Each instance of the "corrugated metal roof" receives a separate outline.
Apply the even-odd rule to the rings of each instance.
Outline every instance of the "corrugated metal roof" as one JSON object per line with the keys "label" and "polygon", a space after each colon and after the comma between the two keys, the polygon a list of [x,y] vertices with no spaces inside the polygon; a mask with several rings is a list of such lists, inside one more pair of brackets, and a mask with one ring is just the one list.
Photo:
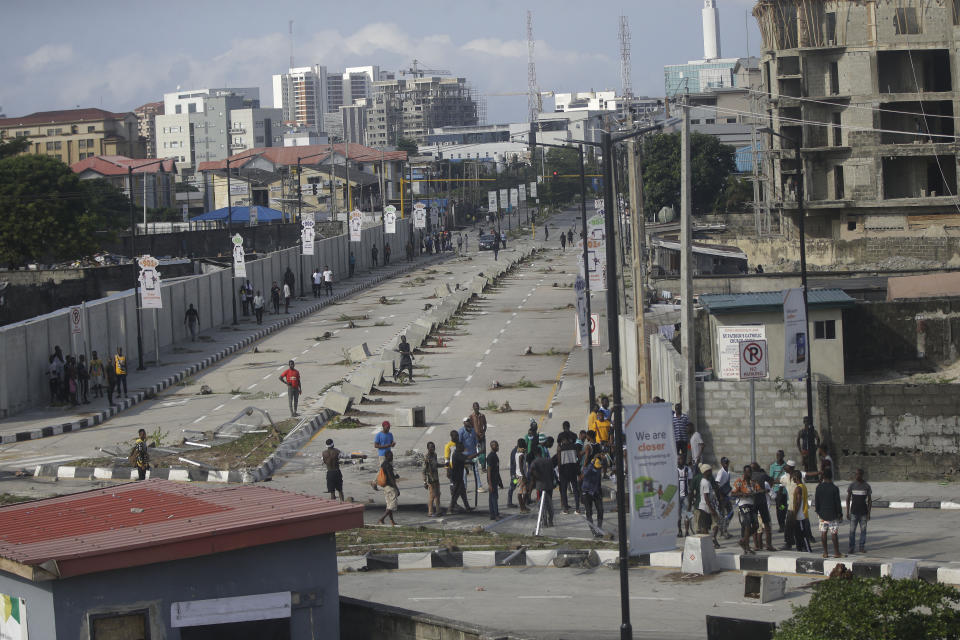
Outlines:
{"label": "corrugated metal roof", "polygon": [[55,560],[59,577],[173,560],[317,535],[363,526],[363,506],[250,485],[218,488],[160,480],[152,480],[0,508],[0,556],[29,567]]}
{"label": "corrugated metal roof", "polygon": [[[784,296],[784,291],[770,291],[733,294],[703,294],[698,297],[702,306],[712,313],[755,312],[782,309]],[[855,300],[840,289],[811,289],[808,293],[808,307],[813,308],[840,308],[854,306]]]}

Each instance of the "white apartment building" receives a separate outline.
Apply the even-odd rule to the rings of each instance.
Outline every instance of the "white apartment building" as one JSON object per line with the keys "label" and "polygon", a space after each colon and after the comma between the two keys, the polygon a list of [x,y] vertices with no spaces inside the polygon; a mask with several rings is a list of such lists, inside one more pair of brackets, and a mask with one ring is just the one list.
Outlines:
{"label": "white apartment building", "polygon": [[327,69],[321,65],[292,68],[285,74],[273,75],[273,107],[282,110],[283,121],[319,131],[324,128],[324,115],[327,110]]}

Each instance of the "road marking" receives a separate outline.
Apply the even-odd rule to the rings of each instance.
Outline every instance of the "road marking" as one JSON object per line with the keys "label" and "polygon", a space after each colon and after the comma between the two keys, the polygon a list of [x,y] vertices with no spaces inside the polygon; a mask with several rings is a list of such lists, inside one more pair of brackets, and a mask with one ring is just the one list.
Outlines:
{"label": "road marking", "polygon": [[501,334],[505,333],[506,329],[501,329],[499,333]]}
{"label": "road marking", "polygon": [[513,312],[512,315],[513,316],[517,316],[518,314],[517,312]]}
{"label": "road marking", "polygon": [[482,366],[483,362],[482,361],[478,361],[475,366],[478,368]]}
{"label": "road marking", "polygon": [[741,605],[756,606],[767,607],[771,607],[774,605],[757,603],[741,602],[729,601],[725,601],[721,604]]}
{"label": "road marking", "polygon": [[273,374],[267,374],[261,379],[264,380],[265,380],[269,378]]}
{"label": "road marking", "polygon": [[193,422],[193,424],[196,424],[204,420],[207,416],[205,415],[200,417]]}
{"label": "road marking", "polygon": [[239,398],[240,398],[240,394],[238,394],[231,397],[231,400],[235,400]]}
{"label": "road marking", "polygon": [[511,324],[512,320],[507,320],[505,324],[507,325]]}
{"label": "road marking", "polygon": [[258,383],[255,383],[247,387],[248,390],[250,390],[256,387]]}
{"label": "road marking", "polygon": [[520,599],[570,599],[573,597],[569,595],[523,595],[517,597]]}
{"label": "road marking", "polygon": [[448,406],[447,406],[441,411],[440,415],[444,415],[448,412],[450,407]]}
{"label": "road marking", "polygon": [[277,371],[281,371],[284,370],[284,366],[280,366],[276,368]]}
{"label": "road marking", "polygon": [[280,398],[286,397],[287,393],[286,390],[279,395]]}
{"label": "road marking", "polygon": [[462,600],[465,598],[461,596],[435,596],[433,597],[409,597],[408,600],[415,601],[422,601],[445,600]]}
{"label": "road marking", "polygon": [[81,459],[80,456],[61,455],[59,456],[48,456],[33,458],[20,459],[2,462],[0,466],[5,467],[22,467],[58,463]]}
{"label": "road marking", "polygon": [[165,407],[182,406],[186,404],[190,399],[185,399],[181,401],[173,401],[161,403],[161,407]]}
{"label": "road marking", "polygon": [[309,349],[306,349],[302,351],[301,354],[305,354],[308,353]]}
{"label": "road marking", "polygon": [[495,338],[492,342],[492,344],[496,344],[498,342],[498,338]]}
{"label": "road marking", "polygon": [[630,600],[641,600],[664,601],[672,601],[676,599],[674,598],[649,597],[640,596],[630,596]]}
{"label": "road marking", "polygon": [[213,409],[213,411],[217,411],[221,409],[226,405],[223,404],[221,404],[219,405]]}
{"label": "road marking", "polygon": [[458,390],[455,392],[454,397],[458,397],[460,394],[461,396],[462,390]]}
{"label": "road marking", "polygon": [[[521,309],[523,308],[523,307],[522,303],[521,305],[520,305],[516,308]],[[515,313],[514,315],[516,315]]]}
{"label": "road marking", "polygon": [[465,382],[469,383],[471,380],[473,376],[472,374],[466,377]]}

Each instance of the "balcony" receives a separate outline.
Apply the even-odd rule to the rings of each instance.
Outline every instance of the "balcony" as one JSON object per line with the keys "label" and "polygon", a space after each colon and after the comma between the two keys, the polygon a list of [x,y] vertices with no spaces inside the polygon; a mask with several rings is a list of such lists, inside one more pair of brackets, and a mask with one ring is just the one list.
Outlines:
{"label": "balcony", "polygon": [[240,142],[234,142],[230,144],[230,149],[233,150],[243,150],[247,148],[247,144]]}
{"label": "balcony", "polygon": [[234,134],[239,135],[245,134],[246,132],[245,128],[236,126],[229,128],[229,134],[234,135]]}

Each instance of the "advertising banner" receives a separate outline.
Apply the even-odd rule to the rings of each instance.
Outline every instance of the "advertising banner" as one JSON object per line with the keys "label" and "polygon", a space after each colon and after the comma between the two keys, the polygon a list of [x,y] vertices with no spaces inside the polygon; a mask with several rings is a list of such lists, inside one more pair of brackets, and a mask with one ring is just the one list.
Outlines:
{"label": "advertising banner", "polygon": [[245,259],[245,255],[243,245],[243,237],[239,234],[235,234],[231,240],[234,246],[233,249],[234,278],[246,278]]}
{"label": "advertising banner", "polygon": [[427,213],[425,204],[419,202],[414,205],[414,209],[413,213],[414,217],[414,228],[421,229],[426,228],[426,221]]}
{"label": "advertising banner", "polygon": [[141,291],[141,308],[162,309],[162,303],[160,274],[156,271],[159,261],[151,256],[145,255],[138,259],[138,265],[140,266],[139,279]]}
{"label": "advertising banner", "polygon": [[587,258],[589,262],[587,269],[584,269],[583,260],[583,248],[582,241],[578,243],[578,262],[580,266],[580,273],[585,276],[589,273],[589,282],[591,291],[601,291],[606,290],[606,260],[605,223],[602,211],[588,220],[587,229]]}
{"label": "advertising banner", "polygon": [[807,371],[807,361],[809,345],[807,320],[803,300],[803,289],[795,288],[785,290],[783,303],[784,319],[784,333],[785,341],[784,378],[788,380],[805,378]]}
{"label": "advertising banner", "polygon": [[678,498],[677,491],[676,448],[672,426],[672,411],[669,403],[653,403],[642,406],[632,405],[624,406],[625,449],[627,457],[630,498],[630,514],[629,537],[631,556],[661,551],[673,551],[676,547],[676,537]]}
{"label": "advertising banner", "polygon": [[28,640],[28,634],[25,599],[0,593],[0,607],[2,607],[2,614],[0,614],[0,640]]}
{"label": "advertising banner", "polygon": [[529,185],[529,190],[531,199],[532,198],[537,198],[537,183],[532,181]]}
{"label": "advertising banner", "polygon": [[586,282],[582,275],[578,275],[575,281],[576,303],[577,313],[578,335],[577,333],[578,343],[585,349],[589,348],[590,322],[587,311],[586,304]]}
{"label": "advertising banner", "polygon": [[497,193],[494,189],[488,192],[488,212],[493,213],[497,211]]}
{"label": "advertising banner", "polygon": [[350,242],[360,242],[362,238],[362,228],[363,216],[361,211],[355,209],[349,213]]}
{"label": "advertising banner", "polygon": [[387,234],[396,234],[396,207],[389,205],[384,210],[384,232]]}
{"label": "advertising banner", "polygon": [[302,221],[302,255],[314,255],[315,223],[311,214],[309,218],[304,217]]}

